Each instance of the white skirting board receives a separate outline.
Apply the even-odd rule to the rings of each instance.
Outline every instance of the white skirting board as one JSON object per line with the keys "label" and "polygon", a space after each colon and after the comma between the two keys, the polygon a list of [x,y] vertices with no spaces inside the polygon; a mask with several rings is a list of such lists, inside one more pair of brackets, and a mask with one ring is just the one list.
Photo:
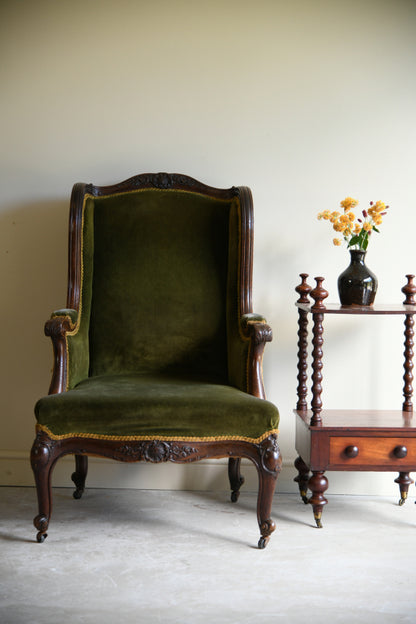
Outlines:
{"label": "white skirting board", "polygon": [[[169,462],[159,464],[143,463],[126,463],[92,457],[89,460],[89,469],[86,487],[103,488],[119,488],[169,490],[222,491],[229,489],[227,466],[227,460],[205,460],[189,464],[176,464]],[[325,473],[329,481],[328,494],[373,495],[399,497],[399,486],[393,482],[397,475],[393,472],[329,472]],[[20,451],[0,451],[0,486],[33,486],[34,482],[28,452]],[[73,487],[71,476],[75,465],[73,456],[65,456],[58,461],[54,470],[52,484],[56,487]],[[284,493],[298,493],[297,485],[293,480],[297,473],[293,465],[294,458],[284,459],[281,472],[278,479],[276,491]],[[257,474],[255,466],[248,460],[242,460],[242,473],[245,478],[244,491],[257,492]],[[416,497],[416,488],[413,484],[409,490],[409,498]],[[412,475],[416,481],[416,474]]]}

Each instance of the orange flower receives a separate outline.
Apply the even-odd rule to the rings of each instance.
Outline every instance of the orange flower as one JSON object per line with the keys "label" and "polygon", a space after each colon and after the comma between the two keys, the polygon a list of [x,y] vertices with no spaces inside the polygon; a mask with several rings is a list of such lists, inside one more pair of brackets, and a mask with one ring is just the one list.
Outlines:
{"label": "orange flower", "polygon": [[346,212],[353,208],[357,206],[359,202],[351,197],[346,197],[342,202],[341,200],[340,205],[343,209],[344,207],[344,212]]}
{"label": "orange flower", "polygon": [[318,214],[318,218],[319,220],[323,219],[325,220],[329,220],[331,214],[329,210],[326,210]]}
{"label": "orange flower", "polygon": [[385,203],[381,201],[377,201],[375,205],[374,206],[374,210],[379,213],[384,211],[386,208],[386,207]]}

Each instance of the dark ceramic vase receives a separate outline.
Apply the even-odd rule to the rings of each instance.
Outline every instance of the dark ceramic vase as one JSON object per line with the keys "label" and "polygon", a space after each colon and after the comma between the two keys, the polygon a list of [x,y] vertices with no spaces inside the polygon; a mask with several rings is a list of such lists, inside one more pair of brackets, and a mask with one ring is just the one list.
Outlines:
{"label": "dark ceramic vase", "polygon": [[378,282],[377,278],[368,268],[365,263],[366,251],[358,250],[350,250],[351,259],[350,264],[344,272],[338,277],[338,290],[341,305],[347,305],[369,306],[373,304],[377,290]]}

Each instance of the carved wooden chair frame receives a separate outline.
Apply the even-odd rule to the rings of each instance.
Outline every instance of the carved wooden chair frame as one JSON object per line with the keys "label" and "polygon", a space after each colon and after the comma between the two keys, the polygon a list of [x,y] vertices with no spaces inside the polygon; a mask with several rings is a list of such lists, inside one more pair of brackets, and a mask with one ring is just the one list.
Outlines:
{"label": "carved wooden chair frame", "polygon": [[[104,457],[126,462],[144,461],[154,463],[166,462],[187,463],[209,458],[229,458],[228,474],[232,492],[231,500],[236,503],[243,480],[240,471],[241,457],[253,461],[258,473],[259,483],[257,506],[257,517],[261,535],[257,546],[264,548],[276,526],[271,517],[271,509],[276,482],[281,466],[281,458],[276,433],[272,434],[258,444],[241,440],[199,441],[181,441],[169,442],[160,440],[138,441],[105,440],[86,437],[73,437],[56,440],[43,431],[39,429],[31,450],[31,462],[37,489],[39,512],[33,521],[37,531],[37,542],[43,542],[46,537],[52,510],[51,480],[53,469],[58,459],[69,454],[75,455],[75,472],[71,475],[75,485],[74,498],[79,499],[83,495],[88,466],[88,455]],[[81,278],[81,236],[83,200],[86,193],[98,197],[140,188],[177,189],[202,193],[214,198],[229,199],[238,196],[241,208],[241,237],[246,243],[243,247],[240,262],[240,317],[242,334],[249,343],[249,356],[247,364],[248,393],[260,398],[265,398],[262,376],[262,361],[265,344],[273,339],[270,327],[263,321],[252,320],[249,316],[252,312],[253,214],[251,190],[246,187],[233,187],[229,189],[218,189],[210,187],[184,175],[161,173],[138,175],[116,185],[106,186],[79,183],[74,186],[71,198],[70,218],[67,308],[79,311]],[[65,392],[67,379],[67,362],[66,333],[73,330],[73,324],[69,316],[55,316],[45,323],[45,334],[53,340],[54,364],[49,394]]]}

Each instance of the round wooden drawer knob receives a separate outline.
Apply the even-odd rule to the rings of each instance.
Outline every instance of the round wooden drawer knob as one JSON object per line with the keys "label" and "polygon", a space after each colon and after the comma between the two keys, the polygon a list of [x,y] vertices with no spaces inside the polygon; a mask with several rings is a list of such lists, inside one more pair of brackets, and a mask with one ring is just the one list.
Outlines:
{"label": "round wooden drawer knob", "polygon": [[345,451],[345,455],[349,458],[354,458],[358,456],[359,450],[357,446],[353,445],[346,447]]}
{"label": "round wooden drawer knob", "polygon": [[393,451],[394,456],[397,458],[405,458],[407,455],[407,448],[404,446],[396,446]]}

